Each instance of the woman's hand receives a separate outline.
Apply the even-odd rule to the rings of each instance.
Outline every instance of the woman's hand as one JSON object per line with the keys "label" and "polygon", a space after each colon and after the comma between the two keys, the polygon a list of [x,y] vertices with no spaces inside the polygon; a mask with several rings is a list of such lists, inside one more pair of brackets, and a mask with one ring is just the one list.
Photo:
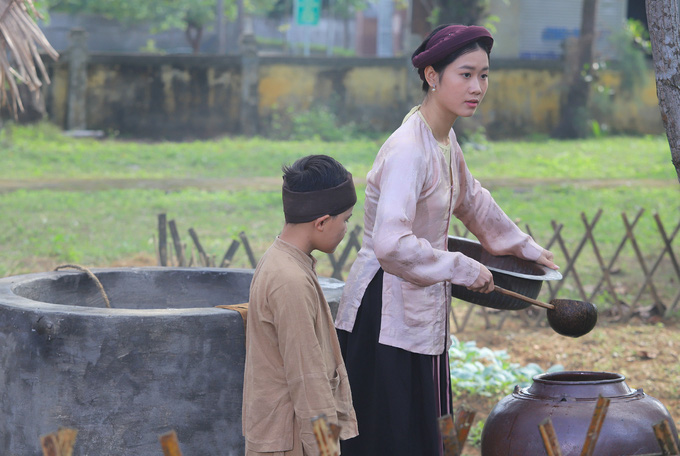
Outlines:
{"label": "woman's hand", "polygon": [[480,265],[480,272],[476,280],[469,286],[467,288],[472,291],[483,293],[490,293],[494,288],[493,276],[492,275],[488,268],[481,264]]}
{"label": "woman's hand", "polygon": [[556,270],[560,268],[553,261],[554,257],[553,253],[545,249],[543,249],[542,253],[536,261],[538,263],[544,265],[549,268]]}

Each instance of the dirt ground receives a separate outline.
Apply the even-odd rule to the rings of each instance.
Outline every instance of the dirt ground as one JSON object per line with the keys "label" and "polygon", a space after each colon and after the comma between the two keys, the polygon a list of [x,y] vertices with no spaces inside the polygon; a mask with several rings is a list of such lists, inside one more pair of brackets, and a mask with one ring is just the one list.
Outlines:
{"label": "dirt ground", "polygon": [[[558,335],[550,327],[528,327],[519,321],[506,321],[502,329],[468,328],[463,332],[456,334],[459,340],[476,342],[477,346],[507,351],[511,362],[523,365],[534,362],[546,371],[551,365],[560,364],[565,370],[611,372],[624,375],[628,386],[634,389],[642,388],[645,393],[661,401],[666,406],[675,422],[680,416],[680,326],[678,322],[652,325],[633,320],[625,324],[600,322],[592,332],[580,338],[574,339]],[[454,408],[464,405],[478,412],[475,421],[485,418],[500,398],[468,397],[454,401]],[[468,446],[463,453],[467,456],[479,456],[479,449]]]}

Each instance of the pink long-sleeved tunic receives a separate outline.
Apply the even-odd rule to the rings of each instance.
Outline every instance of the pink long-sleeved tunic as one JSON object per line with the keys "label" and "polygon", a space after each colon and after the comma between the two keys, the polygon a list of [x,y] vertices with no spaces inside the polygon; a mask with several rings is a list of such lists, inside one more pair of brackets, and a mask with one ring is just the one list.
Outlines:
{"label": "pink long-sleeved tunic", "polygon": [[448,347],[448,306],[451,283],[470,286],[479,275],[480,263],[460,253],[446,251],[450,218],[454,215],[474,234],[485,248],[495,255],[511,254],[529,260],[537,260],[543,250],[531,237],[520,230],[496,203],[488,191],[470,174],[453,130],[449,132],[450,148],[441,148],[419,111],[407,119],[388,139],[381,148],[367,177],[363,243],[348,276],[335,322],[336,328],[351,332],[365,290],[380,267],[385,271],[383,282],[383,303],[379,343],[422,354],[439,355]]}

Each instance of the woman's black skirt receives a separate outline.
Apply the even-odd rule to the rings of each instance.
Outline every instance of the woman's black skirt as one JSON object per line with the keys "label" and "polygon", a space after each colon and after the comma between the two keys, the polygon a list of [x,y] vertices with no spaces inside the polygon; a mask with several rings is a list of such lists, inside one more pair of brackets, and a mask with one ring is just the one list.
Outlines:
{"label": "woman's black skirt", "polygon": [[448,358],[447,352],[437,356],[418,354],[378,343],[381,321],[383,270],[380,269],[365,291],[352,333],[338,329],[338,338],[348,373],[359,429],[359,436],[340,443],[342,456],[440,456],[443,450],[437,421],[438,417],[451,413],[452,407]]}

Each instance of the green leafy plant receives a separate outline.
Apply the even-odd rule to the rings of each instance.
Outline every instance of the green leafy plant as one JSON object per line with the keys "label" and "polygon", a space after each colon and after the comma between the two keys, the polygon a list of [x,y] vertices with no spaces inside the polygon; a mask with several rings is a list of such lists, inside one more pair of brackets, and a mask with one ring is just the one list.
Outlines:
{"label": "green leafy plant", "polygon": [[647,58],[651,53],[651,46],[648,33],[640,21],[629,19],[624,28],[612,36],[611,42],[615,49],[617,54],[617,63],[620,69],[621,77],[621,91],[625,94],[629,96],[635,93],[635,91],[644,85],[648,69]]}
{"label": "green leafy plant", "polygon": [[312,139],[326,141],[342,141],[359,136],[353,123],[340,125],[337,117],[330,107],[319,105],[306,110],[298,110],[290,108],[273,112],[270,131],[273,138],[292,140],[308,140]]}
{"label": "green leafy plant", "polygon": [[[475,341],[463,342],[458,340],[455,336],[451,336],[452,344],[449,350],[449,357],[452,392],[454,398],[464,393],[474,394],[487,397],[491,397],[509,393],[516,384],[523,388],[529,385],[533,376],[545,372],[539,365],[532,363],[522,366],[517,363],[512,363],[507,352],[494,350],[484,347],[478,347]],[[547,372],[553,372],[565,370],[562,365],[552,365]]]}
{"label": "green leafy plant", "polygon": [[468,436],[467,444],[471,446],[478,447],[481,445],[481,437],[484,425],[485,425],[485,420],[480,420],[476,422],[471,426]]}

